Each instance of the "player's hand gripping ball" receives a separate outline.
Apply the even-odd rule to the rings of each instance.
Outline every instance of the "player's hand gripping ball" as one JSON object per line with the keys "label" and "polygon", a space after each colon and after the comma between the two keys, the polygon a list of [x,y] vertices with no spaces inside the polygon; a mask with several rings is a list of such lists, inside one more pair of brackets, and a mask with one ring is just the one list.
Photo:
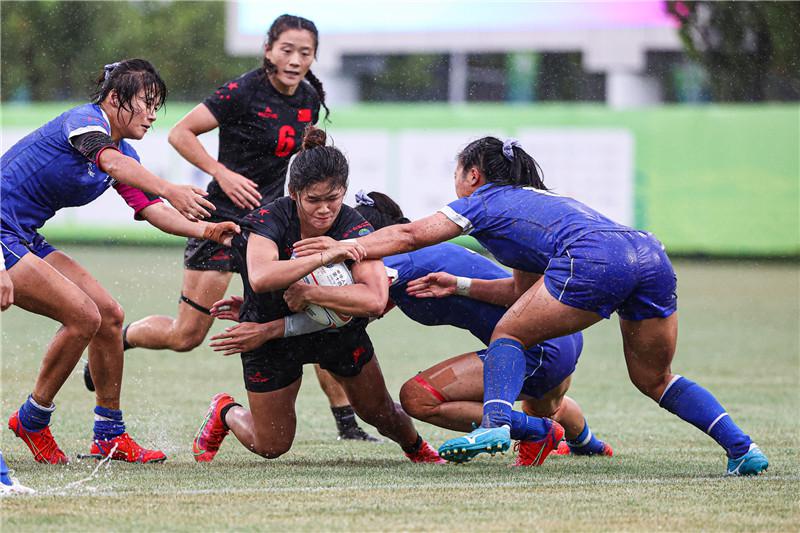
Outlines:
{"label": "player's hand gripping ball", "polygon": [[[345,286],[353,284],[352,274],[348,267],[343,263],[336,263],[334,264],[322,265],[302,278],[304,282],[311,285],[324,286]],[[309,304],[305,310],[306,314],[318,323],[331,327],[340,327],[345,325],[352,320],[351,316],[341,314],[334,310],[326,308],[316,304]]]}

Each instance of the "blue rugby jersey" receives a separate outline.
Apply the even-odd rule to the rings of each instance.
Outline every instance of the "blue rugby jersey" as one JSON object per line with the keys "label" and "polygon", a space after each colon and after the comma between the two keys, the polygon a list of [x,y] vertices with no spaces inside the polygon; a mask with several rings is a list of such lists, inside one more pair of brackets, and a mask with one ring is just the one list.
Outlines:
{"label": "blue rugby jersey", "polygon": [[503,307],[460,296],[452,296],[444,298],[419,298],[405,294],[408,282],[434,272],[447,272],[454,275],[482,279],[499,279],[511,277],[508,272],[491,261],[474,252],[450,243],[443,243],[411,252],[387,257],[383,259],[385,266],[397,272],[390,288],[390,298],[409,318],[424,325],[449,325],[468,330],[485,344],[488,344],[495,326],[507,309]]}
{"label": "blue rugby jersey", "polygon": [[[111,133],[109,120],[98,104],[85,104],[67,111],[23,138],[0,157],[2,170],[0,216],[4,229],[11,231],[30,241],[38,229],[61,208],[79,206],[90,203],[116,182],[99,168],[96,161],[90,161],[72,146],[69,139],[90,132]],[[138,153],[123,139],[118,146],[120,152],[139,161]],[[130,188],[120,187],[119,193],[130,192]]]}
{"label": "blue rugby jersey", "polygon": [[552,257],[561,255],[568,246],[585,234],[596,231],[633,231],[632,229],[615,222],[576,200],[549,192],[528,188],[488,184],[479,188],[469,196],[455,200],[439,211],[461,227],[464,233],[474,237],[502,264],[511,268],[534,273],[543,273]]}

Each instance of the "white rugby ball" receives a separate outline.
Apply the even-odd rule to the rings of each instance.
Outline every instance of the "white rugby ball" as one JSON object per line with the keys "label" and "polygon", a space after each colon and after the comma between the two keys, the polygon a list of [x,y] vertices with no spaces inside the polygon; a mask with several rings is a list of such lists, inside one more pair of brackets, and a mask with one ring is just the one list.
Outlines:
{"label": "white rugby ball", "polygon": [[[343,263],[336,263],[334,264],[322,265],[302,278],[304,282],[312,285],[323,286],[345,286],[353,284],[352,274],[348,267]],[[345,325],[351,321],[352,317],[347,315],[341,314],[335,310],[326,308],[316,304],[310,304],[305,308],[305,313],[316,322],[331,327],[340,327]]]}

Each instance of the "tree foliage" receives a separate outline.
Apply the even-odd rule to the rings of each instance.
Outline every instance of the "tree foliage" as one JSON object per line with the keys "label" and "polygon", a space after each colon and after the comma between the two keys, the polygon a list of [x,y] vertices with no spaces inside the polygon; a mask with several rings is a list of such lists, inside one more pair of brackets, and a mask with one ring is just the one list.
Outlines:
{"label": "tree foliage", "polygon": [[140,57],[151,61],[161,73],[170,90],[170,99],[194,101],[201,98],[224,81],[260,64],[260,58],[234,58],[226,56],[224,48],[224,32],[225,16],[223,2],[159,2],[4,1],[0,2],[0,16],[2,71],[1,94],[3,99],[26,98],[37,100],[86,99],[103,65],[123,58]]}
{"label": "tree foliage", "polygon": [[680,34],[689,55],[703,64],[710,76],[715,101],[758,101],[766,99],[797,99],[800,95],[800,2],[765,2],[669,1],[668,10],[681,22]]}

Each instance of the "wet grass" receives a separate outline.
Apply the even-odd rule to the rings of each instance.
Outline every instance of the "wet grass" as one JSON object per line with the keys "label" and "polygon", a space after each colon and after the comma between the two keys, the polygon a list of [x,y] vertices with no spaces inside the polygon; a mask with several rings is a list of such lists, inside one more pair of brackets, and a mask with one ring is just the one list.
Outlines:
{"label": "wet grass", "polygon": [[[797,445],[800,407],[800,268],[795,264],[743,262],[678,262],[682,328],[674,370],[712,389],[739,424],[751,433],[771,460],[770,472],[755,479],[723,479],[724,454],[709,438],[657,407],[637,392],[627,381],[616,324],[609,320],[590,329],[571,393],[583,406],[593,430],[615,447],[613,459],[552,458],[539,469],[511,469],[512,455],[481,459],[464,466],[411,465],[395,444],[337,443],[333,419],[312,372],[308,377],[298,400],[299,428],[292,452],[274,461],[262,460],[229,438],[212,464],[196,465],[191,454],[191,440],[211,395],[223,389],[244,400],[239,358],[224,358],[203,347],[187,354],[133,350],[127,354],[123,405],[129,430],[141,443],[162,448],[170,458],[162,465],[139,466],[115,463],[92,474],[96,463],[78,460],[63,468],[35,464],[24,445],[7,430],[2,431],[2,449],[20,479],[40,492],[37,497],[2,499],[2,524],[5,531],[318,530],[538,530],[589,528],[596,530],[637,530],[796,531],[799,522],[800,456]],[[68,247],[67,251],[87,266],[119,300],[131,319],[154,313],[173,314],[180,284],[180,249]],[[405,378],[443,358],[476,348],[470,336],[448,328],[423,328],[394,312],[370,328],[390,390],[396,394]],[[57,325],[14,309],[2,315],[2,416],[8,416],[28,394],[43,350]],[[69,455],[88,451],[94,398],[84,390],[79,367],[59,395],[52,430]],[[453,434],[421,423],[420,432],[436,446]]]}

